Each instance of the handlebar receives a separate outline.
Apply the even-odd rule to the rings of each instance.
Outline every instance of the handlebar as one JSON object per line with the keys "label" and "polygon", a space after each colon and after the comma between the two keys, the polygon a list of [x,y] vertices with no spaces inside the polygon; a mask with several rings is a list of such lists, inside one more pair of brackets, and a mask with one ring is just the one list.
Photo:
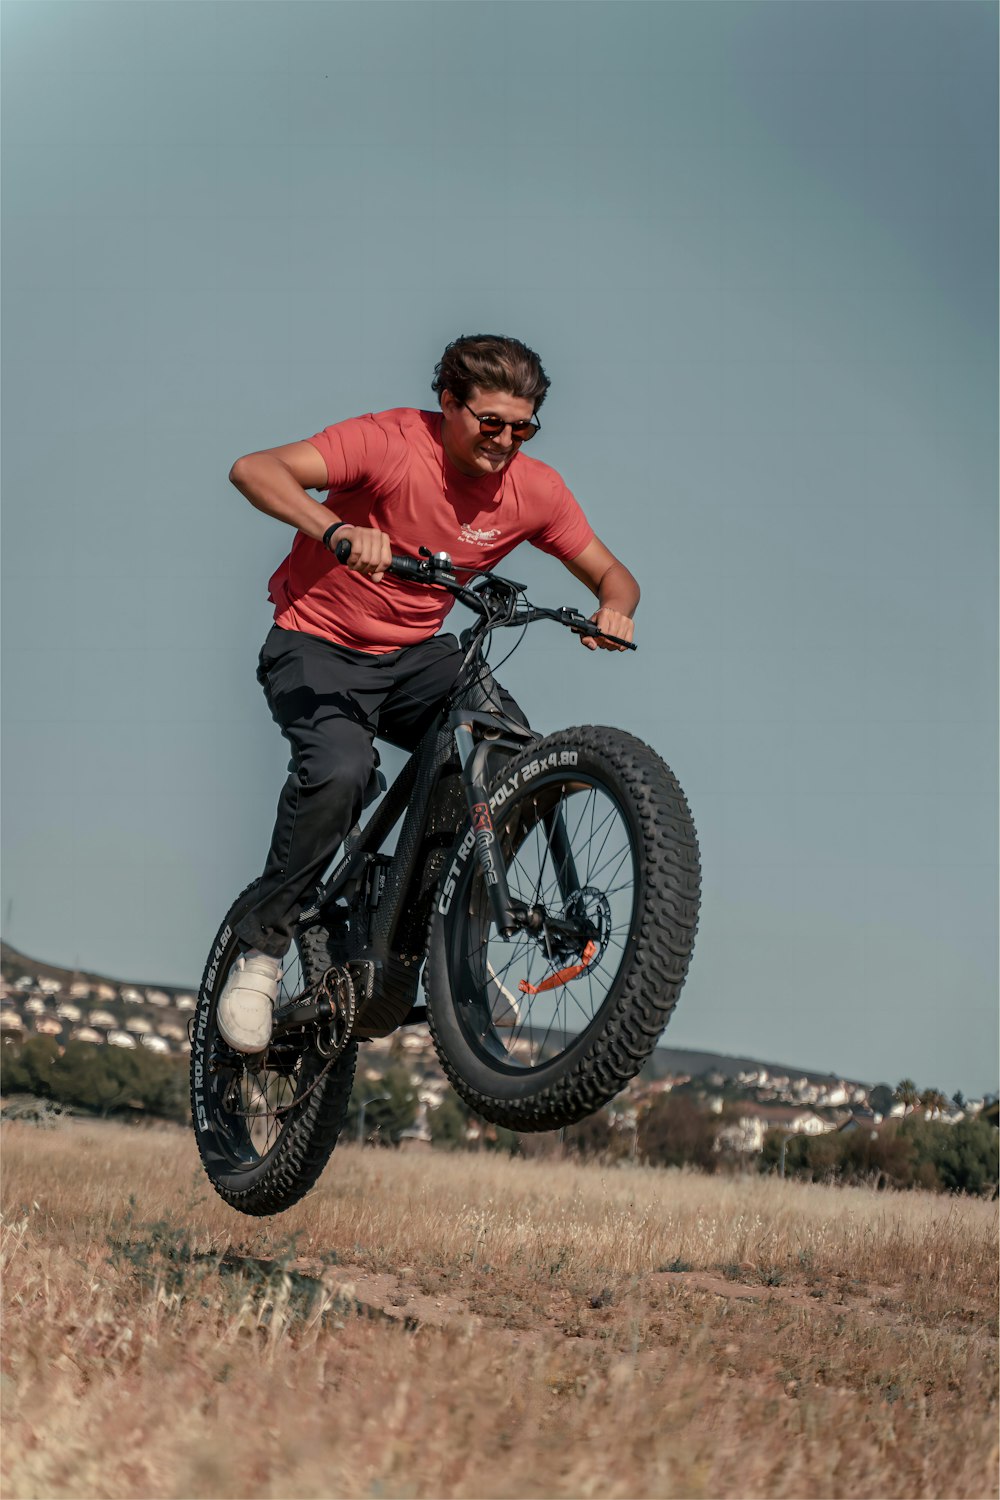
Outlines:
{"label": "handlebar", "polygon": [[[422,561],[403,555],[393,555],[388,572],[399,578],[417,581],[430,582],[427,569]],[[340,564],[346,565],[350,558],[352,549],[351,541],[345,537],[335,543],[334,554]]]}
{"label": "handlebar", "polygon": [[[501,625],[526,625],[536,620],[549,619],[564,625],[582,637],[602,638],[633,651],[637,650],[636,644],[605,632],[575,609],[567,606],[551,609],[526,604],[524,608],[516,607],[516,597],[524,592],[524,586],[499,577],[488,570],[467,570],[501,586],[508,594],[510,600],[501,617],[494,617],[494,612],[479,591],[486,586],[480,585],[476,591],[458,582],[450,556],[443,553],[432,555],[427,549],[421,548],[421,558],[393,554],[387,573],[399,579],[443,588],[480,615],[489,629]],[[333,550],[338,562],[344,565],[349,561],[352,549],[350,540],[345,537],[336,543]]]}

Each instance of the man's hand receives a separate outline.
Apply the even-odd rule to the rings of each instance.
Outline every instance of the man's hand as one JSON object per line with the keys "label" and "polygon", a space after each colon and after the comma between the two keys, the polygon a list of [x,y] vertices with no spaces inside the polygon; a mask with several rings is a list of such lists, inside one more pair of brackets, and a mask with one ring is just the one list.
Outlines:
{"label": "man's hand", "polygon": [[[601,608],[589,619],[603,631],[629,642],[633,641],[634,631],[634,622],[630,617],[611,608]],[[627,647],[604,639],[582,636],[582,644],[590,650],[601,649],[613,651],[624,651]]]}
{"label": "man's hand", "polygon": [[[639,587],[631,574],[597,537],[593,537],[584,550],[574,559],[564,563],[569,572],[592,591],[601,602],[600,609],[589,618],[602,630],[631,644],[634,632],[633,616],[639,600]],[[591,650],[598,649],[620,651],[628,648],[609,641],[582,636],[583,644]]]}
{"label": "man's hand", "polygon": [[337,529],[331,540],[333,547],[343,538],[351,542],[351,554],[345,566],[350,570],[359,572],[376,583],[380,583],[392,560],[390,541],[388,535],[376,529],[353,526],[344,526]]}

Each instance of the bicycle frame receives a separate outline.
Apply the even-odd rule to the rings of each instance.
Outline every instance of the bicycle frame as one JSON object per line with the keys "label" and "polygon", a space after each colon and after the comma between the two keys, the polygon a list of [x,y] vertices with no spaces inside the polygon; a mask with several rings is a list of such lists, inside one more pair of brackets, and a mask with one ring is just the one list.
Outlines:
{"label": "bicycle frame", "polygon": [[[393,558],[393,572],[441,585],[481,616],[477,625],[461,633],[466,656],[443,712],[421,741],[365,826],[347,836],[345,851],[300,921],[327,918],[333,926],[350,912],[346,954],[360,998],[356,1035],[386,1035],[410,1016],[425,950],[432,903],[439,889],[438,912],[446,917],[462,865],[475,849],[497,929],[506,939],[520,928],[542,933],[545,915],[511,898],[503,861],[495,859],[496,838],[489,789],[498,755],[509,760],[542,738],[504,713],[484,652],[484,640],[495,626],[512,624],[523,585],[489,575],[481,593],[458,584],[446,555],[422,552],[427,561]],[[543,816],[563,901],[580,888],[560,810]],[[602,633],[572,609],[550,610],[532,607],[516,621],[549,618],[587,635]],[[400,816],[404,819],[393,856],[380,852]],[[450,853],[466,820],[469,827],[454,856]],[[492,799],[499,805],[506,799],[501,785]]]}
{"label": "bicycle frame", "polygon": [[[511,904],[503,865],[491,860],[488,788],[499,755],[508,760],[541,737],[503,713],[493,680],[477,644],[437,722],[427,732],[363,828],[349,838],[344,854],[323,883],[303,919],[351,915],[347,953],[351,965],[369,965],[358,1017],[358,1033],[385,1034],[399,1025],[413,1006],[433,900],[452,848],[464,824],[471,818],[484,871],[490,869],[493,879],[490,889],[501,930],[513,931],[519,922]],[[400,817],[404,817],[393,855],[380,852]]]}

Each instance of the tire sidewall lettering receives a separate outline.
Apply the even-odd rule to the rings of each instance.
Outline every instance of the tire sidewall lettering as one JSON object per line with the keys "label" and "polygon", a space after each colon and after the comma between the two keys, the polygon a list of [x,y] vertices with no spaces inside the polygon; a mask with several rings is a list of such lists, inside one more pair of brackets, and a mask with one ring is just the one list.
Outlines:
{"label": "tire sidewall lettering", "polygon": [[212,995],[220,964],[225,954],[233,931],[228,924],[220,934],[215,945],[210,963],[206,973],[203,987],[208,998]]}
{"label": "tire sidewall lettering", "polygon": [[208,1025],[214,989],[222,963],[229,949],[233,933],[231,925],[227,924],[217,937],[205,975],[202,987],[202,995],[192,1049],[191,1070],[191,1089],[196,1128],[206,1134],[209,1130],[208,1110],[205,1095],[205,1053]]}

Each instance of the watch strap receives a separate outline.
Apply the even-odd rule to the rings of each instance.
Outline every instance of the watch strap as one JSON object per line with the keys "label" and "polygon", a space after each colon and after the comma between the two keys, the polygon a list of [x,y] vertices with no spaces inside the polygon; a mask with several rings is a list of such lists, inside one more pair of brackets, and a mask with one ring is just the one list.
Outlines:
{"label": "watch strap", "polygon": [[331,525],[323,534],[322,541],[323,547],[330,551],[330,540],[334,534],[339,528],[352,524],[348,521],[344,520],[339,520]]}

